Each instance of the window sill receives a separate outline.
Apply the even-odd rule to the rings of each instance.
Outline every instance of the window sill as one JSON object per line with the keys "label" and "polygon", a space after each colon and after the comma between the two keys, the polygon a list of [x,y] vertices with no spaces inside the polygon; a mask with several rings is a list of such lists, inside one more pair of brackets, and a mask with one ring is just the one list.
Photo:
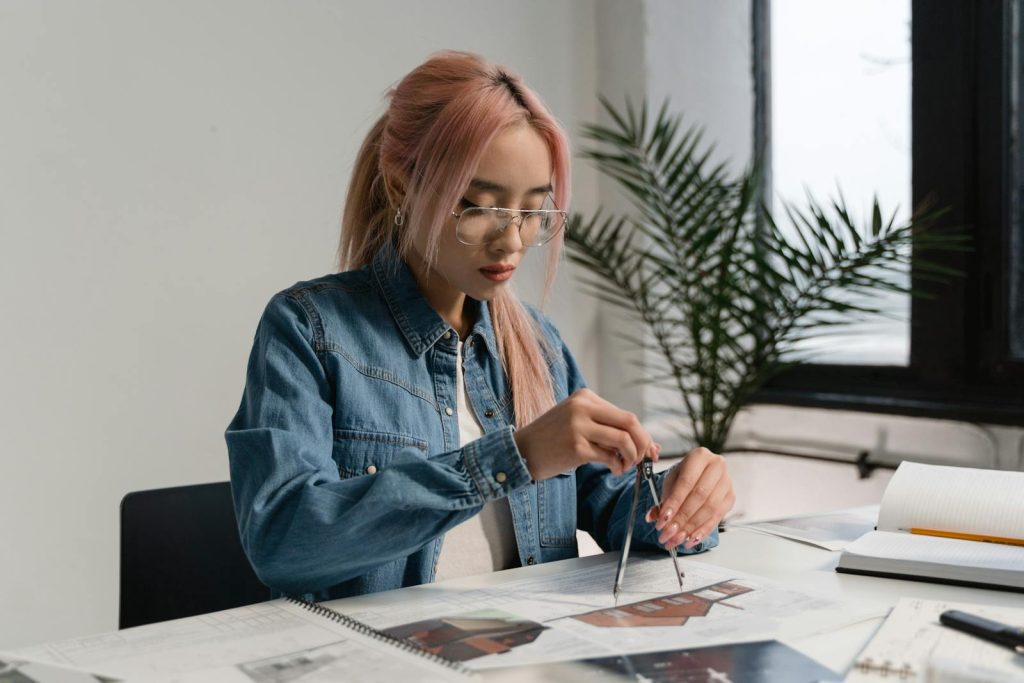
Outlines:
{"label": "window sill", "polygon": [[772,387],[760,389],[751,399],[750,404],[771,404],[899,415],[998,425],[1024,426],[1024,404],[1019,391],[1012,394],[1005,392],[985,394],[960,393],[956,395],[944,394],[913,395],[909,392],[853,391],[834,391],[815,388]]}

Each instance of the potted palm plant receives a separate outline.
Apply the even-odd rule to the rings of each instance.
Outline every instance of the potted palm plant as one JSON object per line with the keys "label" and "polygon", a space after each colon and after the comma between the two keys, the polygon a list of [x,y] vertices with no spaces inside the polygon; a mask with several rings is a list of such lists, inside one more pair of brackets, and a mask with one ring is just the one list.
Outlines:
{"label": "potted palm plant", "polygon": [[573,215],[566,233],[569,259],[584,268],[584,285],[591,293],[636,317],[645,333],[630,339],[645,351],[646,376],[641,380],[672,388],[681,398],[690,424],[677,430],[697,444],[720,453],[737,413],[766,381],[802,359],[799,343],[825,330],[848,326],[883,310],[879,296],[893,291],[927,297],[891,275],[906,271],[913,251],[915,278],[943,280],[957,273],[921,258],[928,249],[964,249],[962,234],[933,227],[940,212],[919,208],[908,221],[898,222],[874,201],[871,218],[858,226],[841,197],[822,205],[809,195],[806,208],[785,205],[786,224],[780,225],[759,197],[759,164],[732,176],[724,165],[711,162],[711,147],[703,143],[698,128],[683,128],[681,116],[671,113],[666,102],[655,114],[627,103],[623,112],[602,99],[611,123],[585,125],[582,134],[589,145],[581,154],[619,186],[635,209],[625,216],[599,211],[592,216]]}

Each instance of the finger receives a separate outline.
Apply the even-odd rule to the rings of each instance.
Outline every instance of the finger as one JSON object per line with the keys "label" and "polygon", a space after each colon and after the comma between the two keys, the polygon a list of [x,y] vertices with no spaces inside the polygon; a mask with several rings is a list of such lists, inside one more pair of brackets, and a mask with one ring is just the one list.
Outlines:
{"label": "finger", "polygon": [[670,496],[671,492],[677,487],[677,483],[681,468],[677,465],[671,468],[667,473],[662,483],[662,495],[659,505],[650,509],[653,517],[652,521],[655,525],[656,530],[661,531],[670,518],[666,513],[674,503]]}
{"label": "finger", "polygon": [[632,469],[632,464],[617,451],[613,449],[607,449],[599,446],[595,446],[595,462],[599,462],[607,465],[614,475],[619,476]]}
{"label": "finger", "polygon": [[[657,529],[661,529],[673,519],[686,499],[697,485],[705,469],[712,460],[720,457],[703,448],[698,448],[687,454],[682,462],[676,465],[670,475],[670,479],[666,480],[665,496],[662,501],[661,514],[657,523]],[[676,475],[673,479],[672,474]]]}
{"label": "finger", "polygon": [[593,421],[628,432],[634,444],[634,451],[637,463],[649,451],[653,441],[646,429],[644,429],[636,415],[630,412],[620,409],[597,396],[597,401],[593,404],[591,414]]}
{"label": "finger", "polygon": [[658,537],[658,543],[669,549],[678,543],[677,538],[680,532],[680,525],[674,520],[663,526]]}
{"label": "finger", "polygon": [[606,465],[614,475],[619,476],[623,474],[631,468],[629,464],[615,449],[608,449],[595,445],[593,448],[592,462],[600,463]]}
{"label": "finger", "polygon": [[711,462],[703,471],[695,484],[681,505],[677,513],[677,519],[681,527],[685,527],[688,519],[704,506],[706,502],[719,493],[719,485],[724,473],[724,468],[717,463]]}
{"label": "finger", "polygon": [[716,526],[730,509],[735,501],[735,494],[729,474],[723,463],[722,475],[704,505],[686,521],[680,521],[680,526],[682,530],[691,536],[698,528],[712,524]]}
{"label": "finger", "polygon": [[711,520],[696,528],[696,530],[689,535],[689,539],[684,543],[684,549],[689,550],[710,536],[717,527],[722,515],[713,515]]}
{"label": "finger", "polygon": [[731,479],[723,457],[720,461],[722,466],[722,475],[705,504],[688,519],[680,519],[678,515],[675,520],[679,525],[680,530],[675,538],[669,540],[668,544],[685,543],[685,548],[690,549],[703,540],[716,528],[725,515],[734,505],[736,498]]}
{"label": "finger", "polygon": [[680,530],[676,537],[671,541],[676,545],[683,544],[685,549],[689,549],[704,539],[708,533],[707,528],[711,526],[712,520],[717,513],[715,506],[709,505],[700,509],[689,519],[684,523],[680,524]]}
{"label": "finger", "polygon": [[605,448],[592,442],[582,434],[577,434],[572,443],[571,449],[578,464],[590,463],[605,464],[615,474],[622,474],[627,467],[622,460],[616,450]]}
{"label": "finger", "polygon": [[653,506],[648,509],[645,515],[645,521],[649,523],[653,523],[657,519],[659,512],[659,506]]}
{"label": "finger", "polygon": [[679,525],[680,530],[674,538],[669,540],[669,544],[677,545],[683,543],[685,549],[690,549],[694,546],[708,537],[731,506],[735,499],[733,491],[730,487],[719,489],[709,502],[699,510],[688,520]]}
{"label": "finger", "polygon": [[596,445],[619,454],[627,466],[634,464],[639,460],[634,441],[629,433],[620,429],[595,422],[587,426],[583,431],[583,435],[590,441]]}
{"label": "finger", "polygon": [[711,519],[690,531],[683,530],[674,541],[677,546],[681,544],[684,550],[691,550],[698,544],[706,540],[717,526],[717,521],[713,518],[716,516],[710,515]]}

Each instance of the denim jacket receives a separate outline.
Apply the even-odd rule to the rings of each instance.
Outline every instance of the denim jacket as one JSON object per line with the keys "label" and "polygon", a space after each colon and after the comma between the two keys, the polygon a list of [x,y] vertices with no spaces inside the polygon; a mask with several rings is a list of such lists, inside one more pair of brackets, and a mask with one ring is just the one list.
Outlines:
{"label": "denim jacket", "polygon": [[[605,550],[622,547],[632,494],[633,474],[616,477],[603,465],[589,464],[543,481],[533,482],[512,436],[514,420],[510,390],[501,363],[486,303],[480,302],[478,319],[465,342],[463,368],[470,403],[485,435],[460,447],[456,402],[457,333],[430,307],[405,263],[388,246],[367,267],[300,283],[272,297],[256,330],[241,406],[226,431],[233,496],[242,544],[258,576],[276,592],[325,600],[431,582],[446,531],[479,512],[487,501],[508,497],[520,562],[527,565],[577,556],[576,528],[587,530]],[[530,308],[556,353],[548,359],[557,401],[584,386],[578,367],[551,322]],[[657,548],[657,531],[642,516],[652,502],[645,489],[633,537],[636,547]],[[690,553],[718,545],[717,535],[712,535]]]}

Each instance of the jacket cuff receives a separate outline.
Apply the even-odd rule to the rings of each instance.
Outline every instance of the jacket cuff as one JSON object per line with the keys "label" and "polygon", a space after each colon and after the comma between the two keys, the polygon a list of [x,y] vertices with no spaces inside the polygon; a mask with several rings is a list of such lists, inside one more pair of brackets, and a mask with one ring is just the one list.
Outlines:
{"label": "jacket cuff", "polygon": [[689,555],[699,553],[715,547],[719,545],[719,533],[716,527],[710,535],[689,549],[685,549],[682,544],[676,547],[679,555]]}
{"label": "jacket cuff", "polygon": [[466,469],[479,492],[486,502],[506,497],[515,490],[530,484],[532,480],[529,472],[512,436],[513,427],[506,428],[489,433],[463,447],[463,458]]}

